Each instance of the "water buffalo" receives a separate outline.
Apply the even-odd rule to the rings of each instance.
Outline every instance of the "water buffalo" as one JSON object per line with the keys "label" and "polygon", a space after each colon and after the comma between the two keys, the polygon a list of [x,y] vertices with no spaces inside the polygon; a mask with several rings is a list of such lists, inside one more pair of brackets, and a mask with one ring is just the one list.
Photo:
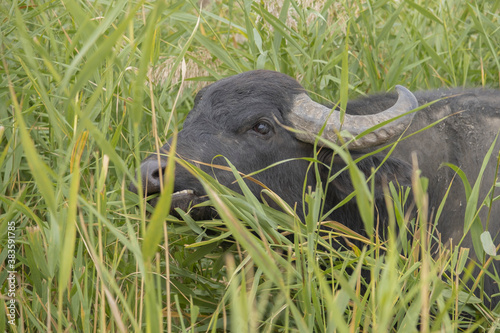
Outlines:
{"label": "water buffalo", "polygon": [[[348,148],[352,156],[359,157],[396,138],[404,131],[406,136],[446,117],[441,123],[398,143],[390,158],[383,162],[384,154],[376,154],[363,159],[357,163],[358,168],[368,176],[373,168],[382,164],[375,177],[375,194],[378,206],[385,206],[383,195],[383,184],[392,181],[404,186],[411,185],[411,155],[416,154],[422,175],[429,178],[429,214],[435,215],[444,195],[450,191],[437,226],[443,242],[453,238],[455,245],[462,238],[466,201],[464,186],[454,170],[440,165],[445,162],[461,167],[473,185],[479,173],[484,157],[500,130],[500,92],[495,90],[442,90],[419,92],[414,95],[403,87],[397,87],[397,93],[374,95],[347,103],[346,116],[341,129],[355,135],[386,120],[393,118],[434,100],[442,99],[428,107],[400,118],[349,144]],[[214,156],[222,155],[231,161],[240,172],[247,174],[283,160],[296,159],[278,165],[254,176],[291,205],[301,202],[305,176],[308,172],[308,162],[296,158],[312,156],[315,139],[324,125],[323,138],[337,143],[340,124],[339,113],[312,101],[298,82],[287,75],[271,71],[256,70],[229,77],[207,86],[197,94],[194,106],[178,135],[177,155],[183,159],[208,163],[225,164],[223,159]],[[186,210],[191,205],[205,200],[203,187],[185,168],[177,167],[172,206]],[[161,158],[153,153],[141,163],[143,192],[148,195],[159,192],[161,175],[166,165],[169,146],[168,142],[161,150]],[[349,174],[344,171],[328,185],[326,211],[331,209],[353,191]],[[333,212],[329,218],[346,224],[353,230],[362,232],[363,224],[354,199]],[[495,240],[500,227],[500,204],[495,204],[490,211],[484,208],[478,213],[484,225],[489,218],[489,230]],[[496,182],[496,158],[492,158],[485,171],[479,197],[480,202],[488,196],[491,185]],[[220,183],[237,190],[232,173],[200,164],[206,172],[215,176]],[[322,148],[317,158],[328,166],[332,163],[333,150]],[[199,219],[210,217],[211,209],[203,208],[192,211],[193,217]],[[345,162],[337,157],[333,157],[333,173],[345,167]],[[490,281],[486,286],[486,293],[491,295],[498,291],[496,284]],[[254,182],[247,183],[257,198],[262,188]],[[322,167],[319,174],[326,178],[329,171],[327,167]],[[463,241],[462,246],[472,248],[470,237]],[[315,186],[314,175],[306,179],[310,186]],[[385,213],[382,208],[377,210],[383,222]],[[495,153],[499,152],[500,144],[496,144]],[[136,191],[135,185],[131,185],[131,190]]]}

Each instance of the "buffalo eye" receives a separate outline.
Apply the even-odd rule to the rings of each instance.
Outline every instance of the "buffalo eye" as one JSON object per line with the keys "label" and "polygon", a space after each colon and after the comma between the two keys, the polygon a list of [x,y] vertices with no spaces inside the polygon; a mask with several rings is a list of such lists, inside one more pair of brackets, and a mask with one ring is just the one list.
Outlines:
{"label": "buffalo eye", "polygon": [[257,123],[252,127],[253,131],[257,133],[262,135],[266,135],[270,133],[272,129],[270,124],[266,123],[268,122],[262,122],[262,121]]}

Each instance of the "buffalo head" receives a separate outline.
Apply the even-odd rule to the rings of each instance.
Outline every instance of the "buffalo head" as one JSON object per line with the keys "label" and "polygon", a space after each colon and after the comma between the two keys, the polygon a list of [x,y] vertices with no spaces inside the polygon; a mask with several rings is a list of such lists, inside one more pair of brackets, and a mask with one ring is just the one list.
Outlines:
{"label": "buffalo head", "polygon": [[[291,160],[259,173],[254,177],[275,192],[290,205],[301,201],[305,178],[310,186],[315,184],[314,177],[306,177],[309,163],[301,158],[314,156],[313,145],[323,127],[322,138],[335,143],[341,130],[355,136],[376,125],[410,111],[418,106],[416,98],[405,88],[398,86],[397,90],[399,97],[393,106],[381,112],[363,115],[346,115],[342,125],[337,111],[331,112],[331,108],[326,107],[311,100],[304,89],[297,81],[286,75],[272,71],[258,70],[244,73],[218,81],[202,89],[196,96],[194,106],[186,118],[183,129],[179,132],[176,153],[178,157],[199,166],[206,172],[212,175],[222,184],[236,190],[233,173],[209,166],[212,164],[226,164],[222,156],[232,162],[239,172],[246,174],[263,169],[277,162]],[[185,168],[177,167],[176,172],[172,206],[187,210],[189,206],[203,201],[205,195],[202,185]],[[143,194],[148,195],[160,192],[162,187],[162,176],[167,163],[170,141],[161,148],[160,155],[152,154],[141,163]],[[400,135],[412,120],[412,115],[406,115],[351,143],[348,149],[355,151],[383,144],[395,136]],[[381,170],[380,181],[392,180],[400,176],[407,180],[406,166],[394,159]],[[348,175],[334,179],[331,196],[344,196],[352,191]],[[381,162],[379,158],[372,156],[358,166],[367,173]],[[317,156],[327,165],[331,165],[333,153],[329,150],[324,149]],[[210,210],[203,208],[191,212],[193,217],[199,219],[209,217]],[[251,190],[258,198],[262,187],[253,182],[247,182]],[[346,165],[340,161],[333,164],[339,169]],[[136,186],[130,185],[131,190],[137,192]],[[390,163],[402,164],[392,168]],[[289,131],[293,127],[298,131]],[[155,204],[154,198],[150,203]]]}

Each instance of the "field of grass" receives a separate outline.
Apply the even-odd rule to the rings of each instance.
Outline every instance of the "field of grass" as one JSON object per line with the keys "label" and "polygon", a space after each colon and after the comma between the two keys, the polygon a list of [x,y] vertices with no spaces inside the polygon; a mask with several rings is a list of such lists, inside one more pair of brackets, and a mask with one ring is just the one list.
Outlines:
{"label": "field of grass", "polygon": [[[366,248],[337,249],[330,244],[329,237],[357,237],[333,222],[328,236],[317,234],[318,222],[324,221],[321,190],[304,193],[310,211],[302,224],[292,212],[274,211],[250,195],[233,194],[199,172],[221,217],[210,221],[194,221],[188,216],[178,219],[169,215],[169,190],[161,196],[162,204],[156,210],[127,190],[142,159],[177,132],[194,102],[195,92],[212,81],[244,71],[262,68],[276,70],[296,77],[317,101],[344,104],[348,98],[391,89],[399,83],[413,90],[458,86],[500,88],[500,1],[460,0],[349,0],[215,1],[83,0],[16,0],[0,2],[0,308],[0,332],[339,332],[494,332],[500,328],[500,310],[489,309],[459,282],[458,274],[469,270],[459,249],[443,249],[439,255],[431,258],[426,241],[390,233],[387,240],[366,239]],[[425,227],[432,220],[404,221],[397,204],[405,197],[392,190],[395,206],[390,226],[404,222]],[[369,185],[360,183],[356,185],[366,191],[364,207],[371,209]],[[426,183],[416,180],[415,192]]]}

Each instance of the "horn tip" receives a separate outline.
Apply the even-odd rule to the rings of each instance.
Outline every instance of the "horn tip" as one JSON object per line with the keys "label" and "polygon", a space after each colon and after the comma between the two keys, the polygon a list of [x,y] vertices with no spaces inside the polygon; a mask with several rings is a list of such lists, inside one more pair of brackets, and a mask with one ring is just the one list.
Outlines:
{"label": "horn tip", "polygon": [[412,92],[408,89],[405,87],[401,85],[396,85],[395,87],[398,94],[400,98],[403,97],[407,98],[406,99],[410,104],[411,109],[414,109],[418,107],[418,102],[416,98]]}

